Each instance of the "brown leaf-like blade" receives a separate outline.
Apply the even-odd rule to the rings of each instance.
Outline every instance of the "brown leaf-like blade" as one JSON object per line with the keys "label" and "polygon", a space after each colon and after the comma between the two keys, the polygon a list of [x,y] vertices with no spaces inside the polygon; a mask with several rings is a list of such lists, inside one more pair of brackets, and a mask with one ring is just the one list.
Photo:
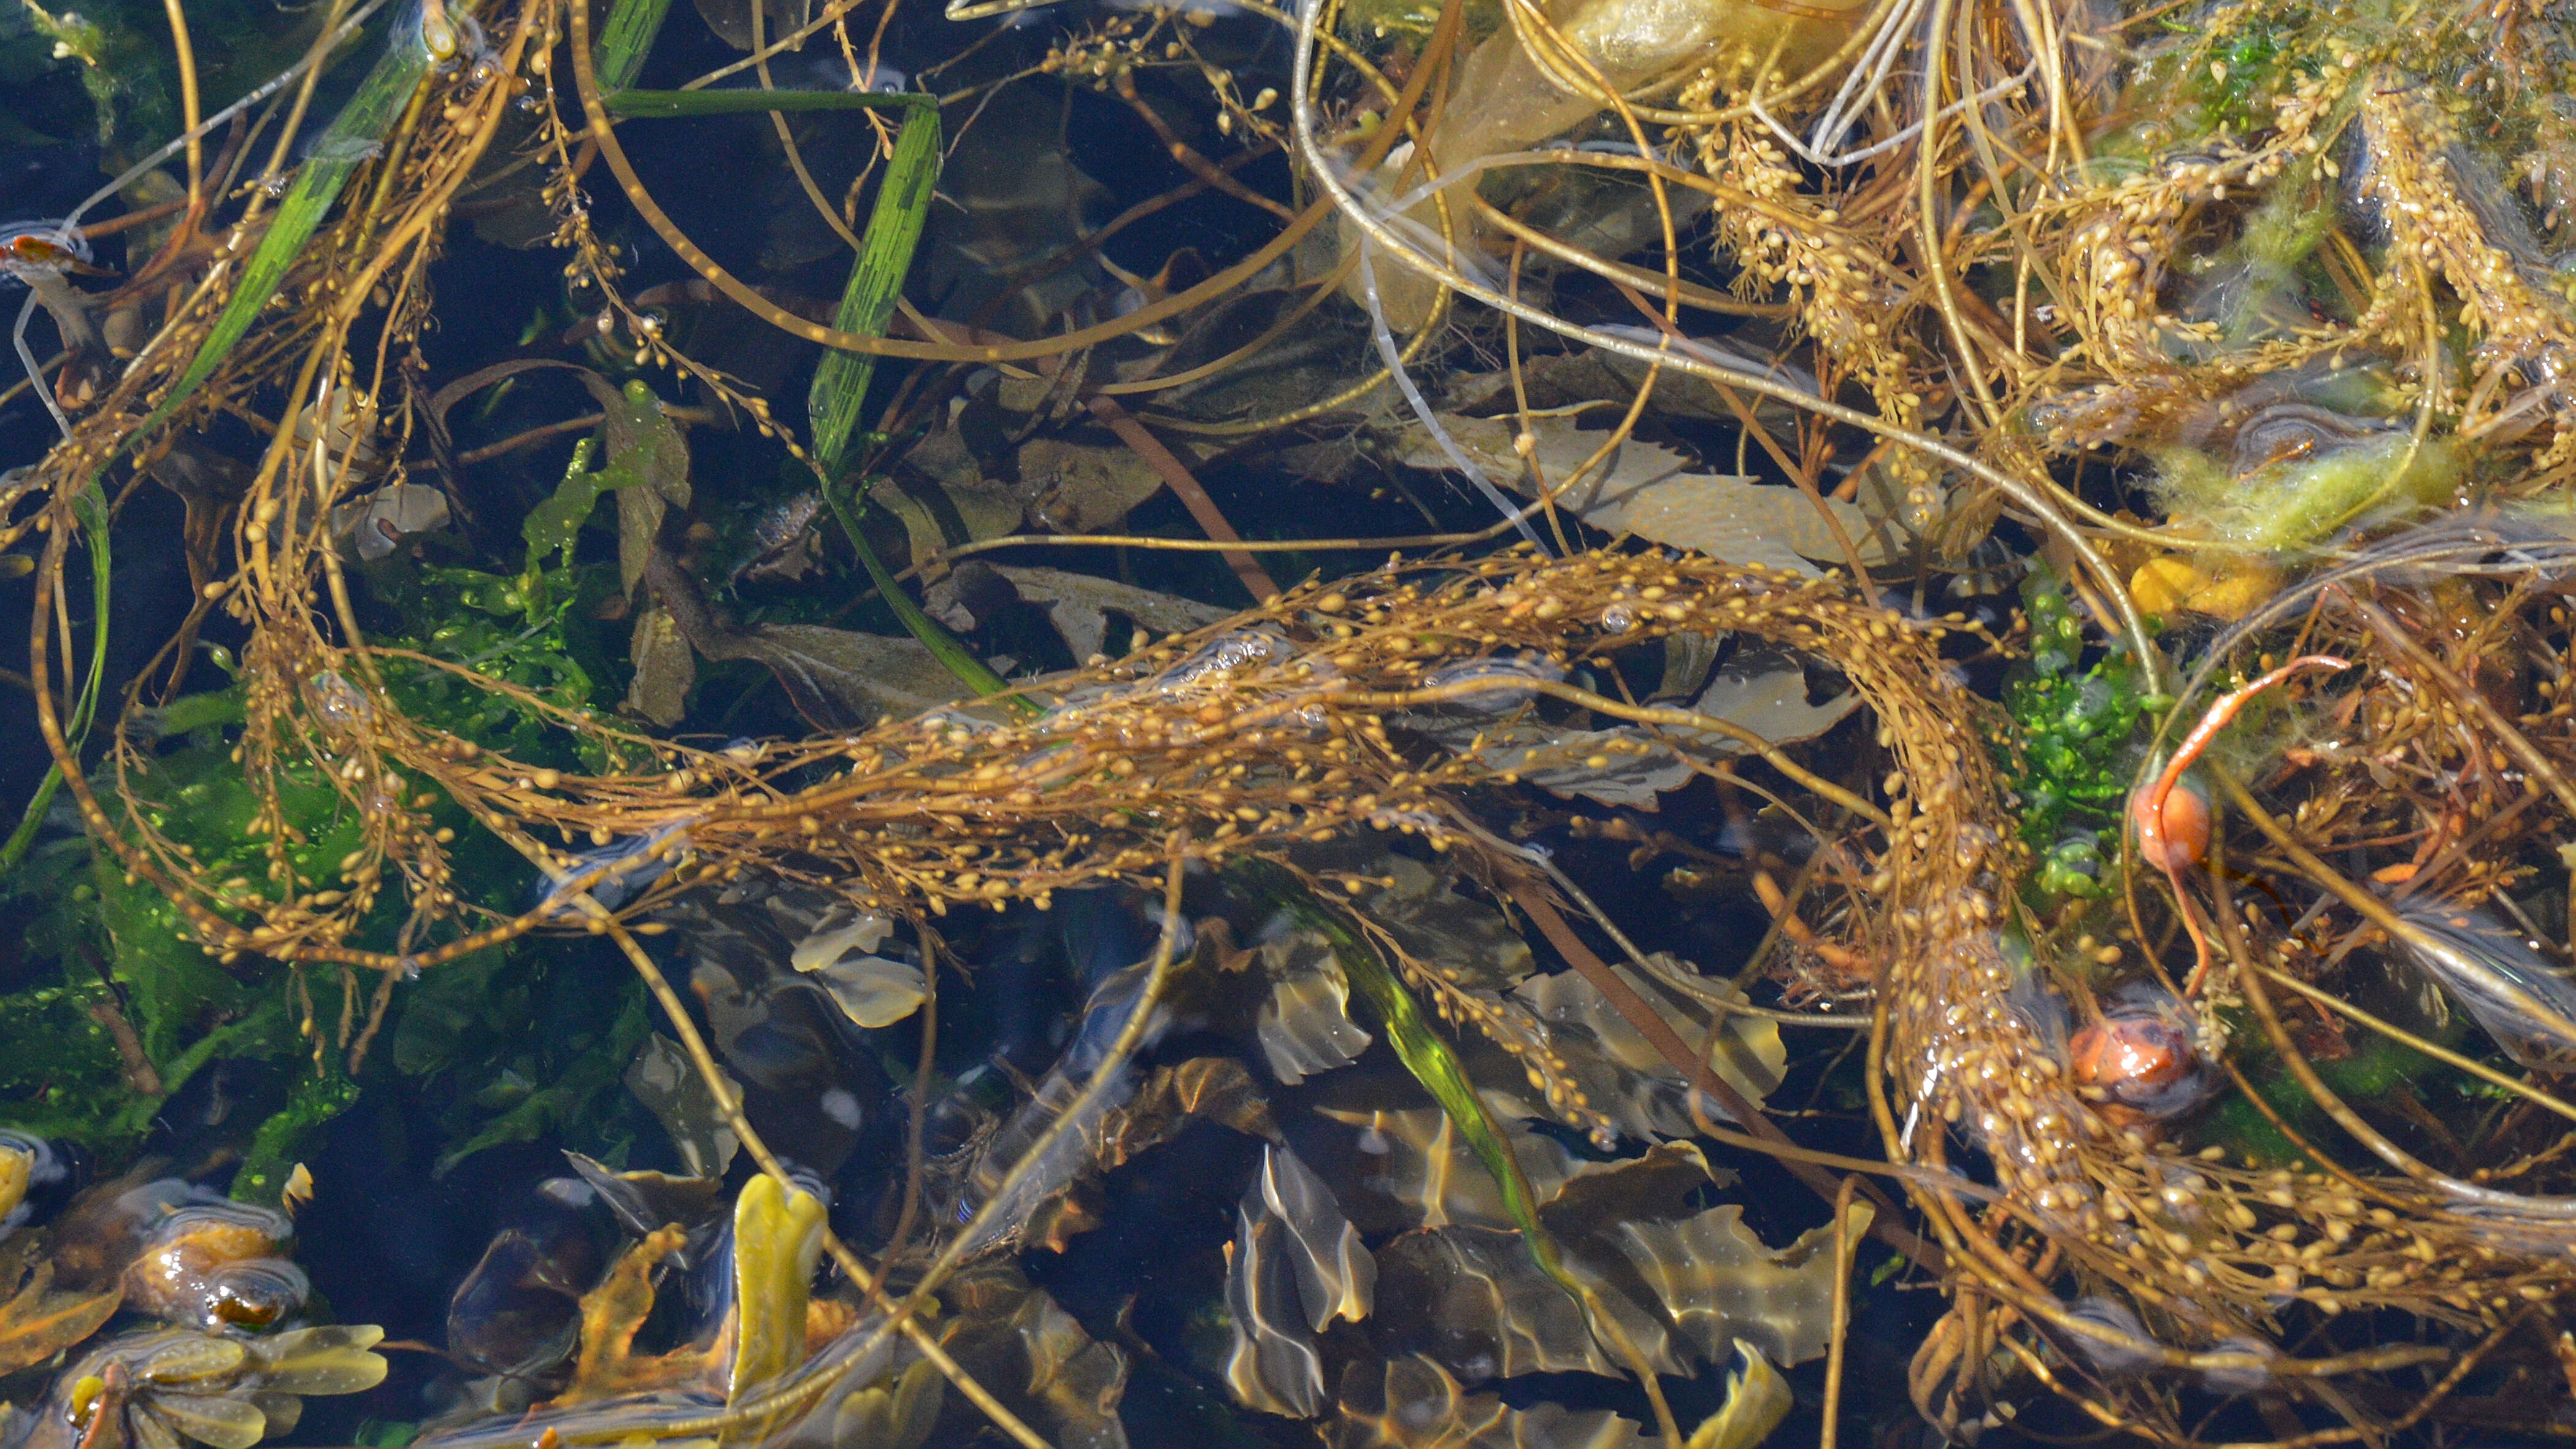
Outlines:
{"label": "brown leaf-like blade", "polygon": [[716,618],[696,582],[658,548],[651,553],[644,574],[675,625],[697,652],[713,660],[754,659],[771,669],[799,713],[818,728],[828,730],[867,725],[883,717],[919,714],[956,699],[965,691],[928,648],[915,641],[802,624],[774,624],[739,630]]}
{"label": "brown leaf-like blade", "polygon": [[635,669],[627,704],[655,724],[668,728],[685,717],[687,696],[695,682],[695,653],[667,609],[651,608],[638,613],[630,644],[630,657]]}
{"label": "brown leaf-like blade", "polygon": [[1053,568],[1000,566],[970,560],[929,591],[927,602],[932,611],[953,627],[975,627],[971,617],[963,624],[949,612],[964,607],[970,616],[984,608],[983,596],[1017,600],[1041,609],[1078,662],[1103,652],[1111,614],[1127,619],[1143,632],[1162,634],[1192,631],[1226,618],[1228,611],[1187,599],[1110,580]]}
{"label": "brown leaf-like blade", "polygon": [[574,1384],[556,1403],[571,1403],[606,1397],[648,1384],[653,1375],[638,1373],[642,1364],[629,1360],[634,1337],[651,1313],[654,1301],[653,1275],[660,1262],[684,1244],[686,1235],[678,1226],[667,1226],[652,1233],[617,1260],[600,1284],[582,1297],[580,1347]]}
{"label": "brown leaf-like blade", "polygon": [[117,1310],[123,1294],[115,1289],[96,1294],[51,1291],[51,1264],[38,1264],[15,1296],[0,1308],[0,1373],[12,1372],[38,1364],[93,1334]]}
{"label": "brown leaf-like blade", "polygon": [[1524,1412],[1507,1407],[1496,1394],[1465,1394],[1460,1384],[1436,1363],[1416,1354],[1383,1363],[1351,1363],[1341,1379],[1337,1417],[1323,1430],[1330,1449],[1646,1449],[1655,1442],[1633,1422],[1604,1410],[1569,1411],[1546,1403]]}

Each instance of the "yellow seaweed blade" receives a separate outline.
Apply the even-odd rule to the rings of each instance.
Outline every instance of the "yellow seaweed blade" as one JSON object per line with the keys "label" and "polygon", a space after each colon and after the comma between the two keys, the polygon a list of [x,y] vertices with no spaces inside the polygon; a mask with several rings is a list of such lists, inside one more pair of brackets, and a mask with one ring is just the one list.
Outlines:
{"label": "yellow seaweed blade", "polygon": [[820,1253],[825,1210],[818,1198],[799,1189],[782,1189],[774,1179],[762,1175],[747,1183],[738,1198],[734,1218],[734,1281],[737,1321],[734,1361],[728,1384],[728,1405],[740,1402],[750,1390],[799,1364],[805,1355],[805,1331],[810,1282]]}
{"label": "yellow seaweed blade", "polygon": [[875,1384],[844,1397],[835,1413],[831,1443],[835,1449],[919,1449],[933,1432],[944,1397],[944,1380],[934,1363],[918,1359],[890,1384]]}
{"label": "yellow seaweed blade", "polygon": [[1753,1449],[1768,1439],[1794,1405],[1794,1394],[1758,1348],[1740,1339],[1735,1344],[1745,1367],[1729,1375],[1726,1400],[1720,1410],[1702,1423],[1688,1441],[1688,1449]]}
{"label": "yellow seaweed blade", "polygon": [[4,1218],[22,1203],[32,1175],[34,1159],[32,1154],[16,1147],[0,1145],[0,1218]]}

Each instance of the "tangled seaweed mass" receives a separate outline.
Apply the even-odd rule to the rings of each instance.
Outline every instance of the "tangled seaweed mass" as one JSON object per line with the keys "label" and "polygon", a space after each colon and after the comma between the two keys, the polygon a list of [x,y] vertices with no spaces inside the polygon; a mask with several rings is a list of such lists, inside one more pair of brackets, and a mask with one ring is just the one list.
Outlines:
{"label": "tangled seaweed mass", "polygon": [[[2448,1444],[2576,1439],[2576,911],[2576,281],[2576,17],[2561,0],[2331,4],[1710,0],[1232,0],[1202,7],[697,0],[504,0],[58,16],[30,2],[27,129],[75,117],[118,176],[74,208],[0,225],[22,380],[1,400],[0,577],[22,580],[29,759],[0,863],[14,930],[0,976],[0,1446],[774,1444],[1751,1446],[1760,1443]],[[469,1227],[403,1216],[473,1180]]]}

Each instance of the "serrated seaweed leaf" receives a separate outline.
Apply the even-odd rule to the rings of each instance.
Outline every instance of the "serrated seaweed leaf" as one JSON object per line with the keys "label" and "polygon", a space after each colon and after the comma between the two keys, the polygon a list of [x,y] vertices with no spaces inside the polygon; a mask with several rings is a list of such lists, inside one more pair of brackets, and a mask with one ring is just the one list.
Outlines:
{"label": "serrated seaweed leaf", "polygon": [[[1386,1245],[1379,1255],[1386,1309],[1380,1333],[1399,1346],[1429,1354],[1470,1383],[1537,1373],[1583,1372],[1615,1378],[1624,1372],[1596,1340],[1579,1300],[1564,1289],[1556,1276],[1539,1270],[1514,1231],[1457,1226],[1408,1234]],[[1632,1330],[1644,1330],[1660,1341],[1651,1321],[1629,1309]],[[1657,1351],[1658,1369],[1676,1368]]]}
{"label": "serrated seaweed leaf", "polygon": [[[1496,1002],[1496,1011],[1528,1027],[1532,1039],[1624,1134],[1637,1139],[1685,1138],[1696,1130],[1688,1111],[1690,1084],[1600,990],[1578,972],[1566,971],[1530,977]],[[1779,1084],[1788,1055],[1776,1022],[1732,1014],[1712,1036],[1705,1031],[1706,1011],[1693,1002],[1673,1002],[1658,986],[1623,964],[1614,967],[1622,979],[1677,1019],[1686,1038],[1708,1037],[1711,1069],[1750,1100],[1759,1103]],[[1528,1115],[1545,1115],[1541,1103],[1527,1105]],[[1703,1110],[1725,1115],[1711,1104]]]}
{"label": "serrated seaweed leaf", "polygon": [[[1393,1207],[1396,1228],[1437,1227],[1459,1224],[1505,1229],[1515,1226],[1491,1174],[1478,1162],[1450,1116],[1437,1106],[1399,1109],[1317,1105],[1317,1113],[1355,1129],[1347,1157],[1332,1162],[1334,1179],[1361,1190],[1349,1204],[1375,1231],[1387,1227],[1388,1210],[1372,1200],[1382,1198]],[[1531,1132],[1522,1119],[1510,1118],[1501,1124],[1534,1194],[1542,1200],[1553,1197],[1578,1168],[1569,1150],[1555,1138]],[[1382,1086],[1363,1082],[1363,1090],[1380,1091]]]}
{"label": "serrated seaweed leaf", "polygon": [[[1723,1204],[1678,1222],[1626,1221],[1617,1226],[1618,1246],[1649,1286],[1678,1335],[1697,1348],[1700,1358],[1716,1363],[1732,1352],[1737,1340],[1749,1341],[1779,1363],[1796,1363],[1823,1353],[1828,1343],[1834,1290],[1833,1227],[1816,1228],[1780,1251],[1770,1249],[1743,1223],[1740,1205]],[[1865,1230],[1872,1209],[1864,1202],[1852,1205],[1854,1236]]]}
{"label": "serrated seaweed leaf", "polygon": [[1526,979],[1535,965],[1530,947],[1509,921],[1488,902],[1458,892],[1455,873],[1437,872],[1403,856],[1390,856],[1383,867],[1391,884],[1368,899],[1367,915],[1372,926],[1385,932],[1406,955],[1417,961],[1436,963],[1446,977],[1468,988],[1506,989]]}
{"label": "serrated seaweed leaf", "polygon": [[[1682,1374],[1726,1361],[1744,1341],[1777,1363],[1796,1363],[1823,1353],[1831,1326],[1834,1284],[1831,1227],[1815,1229],[1780,1250],[1767,1246],[1743,1224],[1740,1204],[1693,1210],[1698,1193],[1716,1180],[1694,1143],[1667,1143],[1644,1155],[1574,1175],[1539,1211],[1562,1255],[1563,1276],[1540,1274],[1505,1229],[1456,1225],[1404,1234],[1379,1250],[1378,1340],[1428,1355],[1468,1382],[1536,1373],[1585,1372],[1614,1377],[1646,1364],[1659,1374]],[[1853,1231],[1866,1230],[1868,1207],[1854,1207]],[[1564,1291],[1569,1277],[1582,1291]]]}
{"label": "serrated seaweed leaf", "polygon": [[294,1164],[317,1145],[324,1128],[358,1101],[360,1085],[335,1069],[301,1079],[292,1088],[287,1103],[261,1123],[240,1169],[235,1174],[230,1193],[238,1201],[272,1207],[281,1199]]}

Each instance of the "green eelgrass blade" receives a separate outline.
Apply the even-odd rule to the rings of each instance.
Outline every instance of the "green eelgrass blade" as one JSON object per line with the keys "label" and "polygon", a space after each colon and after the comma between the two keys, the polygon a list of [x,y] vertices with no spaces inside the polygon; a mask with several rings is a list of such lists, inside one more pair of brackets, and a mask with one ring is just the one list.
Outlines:
{"label": "green eelgrass blade", "polygon": [[[940,130],[935,99],[927,95],[826,91],[739,90],[651,91],[613,89],[602,98],[603,110],[626,119],[677,118],[768,112],[902,108],[908,112],[836,319],[840,329],[880,336],[916,247],[938,170]],[[843,494],[838,475],[874,365],[871,356],[831,352],[820,363],[808,400],[823,495],[875,586],[907,630],[979,697],[1001,693],[1007,684],[960,639],[921,610],[886,569],[858,526],[865,495],[852,488],[857,504]],[[596,54],[605,56],[616,38],[619,58],[637,68],[653,27],[669,0],[619,0]],[[613,76],[602,62],[602,86],[615,87],[633,76],[632,68]],[[1014,698],[1014,707],[1034,713],[1035,704]]]}
{"label": "green eelgrass blade", "polygon": [[1413,997],[1373,950],[1307,892],[1283,882],[1278,894],[1301,923],[1325,936],[1352,986],[1373,1005],[1385,1028],[1389,1043],[1406,1069],[1428,1090],[1498,1185],[1506,1212],[1521,1232],[1532,1260],[1546,1273],[1583,1298],[1584,1290],[1567,1274],[1553,1240],[1538,1217],[1536,1196],[1510,1145],[1449,1044],[1429,1027]]}
{"label": "green eelgrass blade", "polygon": [[[900,109],[907,112],[835,319],[837,329],[873,337],[883,333],[918,243],[939,169],[941,128],[935,99],[927,95],[775,90],[617,91],[601,102],[610,113],[629,118],[678,118],[765,112]],[[837,479],[875,364],[874,356],[834,351],[821,360],[809,392],[809,415],[816,456],[825,479]],[[620,14],[650,0],[621,0]]]}
{"label": "green eelgrass blade", "polygon": [[592,51],[599,85],[605,91],[619,91],[631,84],[640,72],[670,7],[671,0],[617,0]]}
{"label": "green eelgrass blade", "polygon": [[[906,277],[926,219],[940,163],[941,126],[935,105],[915,108],[904,121],[862,240],[862,251],[851,272],[834,323],[838,329],[873,338],[882,335]],[[809,420],[817,462],[825,479],[837,479],[876,362],[872,355],[834,350],[822,357],[809,390]]]}
{"label": "green eelgrass blade", "polygon": [[[939,662],[979,697],[988,697],[1006,690],[1006,683],[952,632],[924,612],[900,586],[866,540],[857,516],[837,484],[827,480],[820,489],[877,590],[913,637],[929,649]],[[1010,702],[1016,710],[1030,715],[1039,711],[1034,702],[1012,695]]]}
{"label": "green eelgrass blade", "polygon": [[[873,372],[874,357],[832,350],[821,360],[809,392],[809,418],[823,493],[873,583],[907,630],[979,697],[1000,693],[1007,685],[965,643],[919,608],[885,567],[858,526],[865,495],[854,488],[846,499],[839,484],[847,447]],[[881,335],[909,268],[927,213],[940,158],[940,126],[935,104],[914,104],[904,123],[836,316],[837,328],[869,336]],[[1033,702],[1013,697],[1013,707],[1024,713],[1037,712]],[[786,93],[750,92],[746,99],[774,98]]]}
{"label": "green eelgrass blade", "polygon": [[[665,119],[767,112],[793,112],[867,109],[924,111],[935,109],[936,99],[925,94],[808,90],[745,89],[672,91],[612,89],[602,96],[601,105],[611,115],[628,119]],[[600,78],[604,89],[610,83],[604,72]]]}
{"label": "green eelgrass blade", "polygon": [[1377,954],[1314,896],[1273,868],[1256,868],[1277,887],[1268,893],[1284,902],[1300,922],[1326,936],[1350,983],[1376,1008],[1390,1043],[1403,1065],[1430,1093],[1498,1185],[1507,1215],[1512,1219],[1534,1264],[1577,1302],[1594,1334],[1628,1364],[1652,1403],[1669,1445],[1681,1439],[1656,1381],[1654,1368],[1603,1302],[1601,1294],[1570,1269],[1538,1214],[1537,1198],[1510,1145],[1449,1044],[1430,1027],[1410,993]]}
{"label": "green eelgrass blade", "polygon": [[215,371],[274,296],[280,281],[358,167],[378,153],[383,138],[419,84],[432,58],[417,35],[397,31],[387,52],[313,146],[241,276],[227,304],[184,373],[133,436],[141,436],[170,415]]}

